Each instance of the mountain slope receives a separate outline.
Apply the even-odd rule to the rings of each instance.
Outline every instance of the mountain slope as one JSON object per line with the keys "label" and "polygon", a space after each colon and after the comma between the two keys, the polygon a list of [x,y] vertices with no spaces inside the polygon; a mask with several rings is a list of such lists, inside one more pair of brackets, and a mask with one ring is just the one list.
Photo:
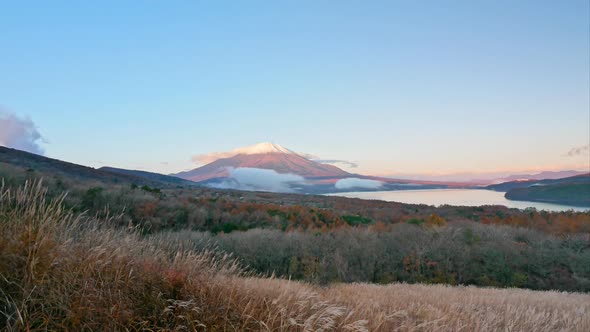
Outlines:
{"label": "mountain slope", "polygon": [[184,179],[199,182],[212,179],[228,177],[229,173],[228,169],[235,168],[249,168],[270,169],[282,174],[293,174],[301,176],[305,178],[318,178],[322,177],[339,178],[350,176],[352,175],[335,166],[319,163],[308,159],[292,151],[277,144],[269,143],[261,143],[253,146],[234,150],[235,154],[225,158],[218,159],[208,164],[190,171],[178,173],[174,175]]}
{"label": "mountain slope", "polygon": [[[129,172],[112,172],[101,169],[97,169],[46,157],[19,150],[4,147],[0,145],[0,178],[5,174],[2,173],[9,173],[14,171],[30,173],[36,175],[36,177],[52,178],[59,176],[72,180],[85,182],[89,181],[105,183],[134,183],[138,185],[146,185],[158,187],[176,186],[180,184],[179,179],[174,177],[162,175],[158,177],[148,176],[142,176],[142,174]],[[183,184],[188,184],[191,182],[187,182]]]}

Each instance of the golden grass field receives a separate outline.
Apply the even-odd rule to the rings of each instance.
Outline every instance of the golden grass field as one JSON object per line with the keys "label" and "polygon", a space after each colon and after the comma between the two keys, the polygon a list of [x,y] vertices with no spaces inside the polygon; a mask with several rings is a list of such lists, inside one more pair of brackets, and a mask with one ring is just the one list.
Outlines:
{"label": "golden grass field", "polygon": [[0,329],[8,331],[82,330],[93,331],[324,331],[590,331],[590,295],[583,294],[513,289],[489,289],[435,285],[404,285],[337,284],[323,287],[274,278],[264,278],[248,273],[231,257],[212,252],[175,251],[168,242],[143,239],[134,229],[117,230],[109,226],[108,220],[99,220],[75,215],[63,209],[61,200],[46,201],[44,188],[38,182],[15,190],[1,189],[0,195]]}

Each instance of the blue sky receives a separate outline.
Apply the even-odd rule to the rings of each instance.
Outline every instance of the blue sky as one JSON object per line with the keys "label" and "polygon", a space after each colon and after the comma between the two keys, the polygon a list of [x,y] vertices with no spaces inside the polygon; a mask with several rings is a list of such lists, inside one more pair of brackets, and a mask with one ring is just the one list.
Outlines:
{"label": "blue sky", "polygon": [[48,156],[93,166],[109,165],[169,172],[192,168],[191,155],[227,150],[264,141],[277,142],[293,150],[317,155],[325,159],[346,159],[359,163],[358,172],[377,174],[587,168],[590,157],[586,154],[566,155],[571,149],[586,146],[590,139],[590,35],[590,8],[587,0],[560,1],[146,1],[142,2],[124,1],[52,1],[0,3],[0,108],[23,117],[30,117],[46,141],[42,144]]}

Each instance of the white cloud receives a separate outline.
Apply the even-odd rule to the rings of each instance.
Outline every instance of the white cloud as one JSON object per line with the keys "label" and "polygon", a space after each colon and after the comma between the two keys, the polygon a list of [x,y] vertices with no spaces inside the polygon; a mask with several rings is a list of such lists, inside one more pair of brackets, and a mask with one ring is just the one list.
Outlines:
{"label": "white cloud", "polygon": [[41,155],[45,153],[39,144],[39,142],[44,140],[31,119],[25,118],[23,119],[12,113],[0,110],[0,145]]}
{"label": "white cloud", "polygon": [[335,189],[350,189],[357,188],[372,189],[376,189],[380,188],[383,184],[383,182],[375,180],[364,179],[356,178],[347,178],[339,180],[335,184]]}
{"label": "white cloud", "polygon": [[305,184],[305,179],[298,175],[288,173],[286,174],[277,173],[276,171],[268,169],[252,168],[229,168],[229,177],[221,182],[210,185],[217,188],[230,189],[234,189],[254,191],[287,192],[293,192],[294,188],[292,187]]}

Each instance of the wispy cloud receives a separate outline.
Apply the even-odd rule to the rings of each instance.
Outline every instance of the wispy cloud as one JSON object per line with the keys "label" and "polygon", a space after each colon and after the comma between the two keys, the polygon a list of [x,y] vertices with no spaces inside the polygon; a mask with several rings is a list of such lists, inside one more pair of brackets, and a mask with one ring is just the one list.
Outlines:
{"label": "wispy cloud", "polygon": [[357,163],[345,160],[340,160],[330,159],[326,160],[322,159],[312,159],[313,161],[325,164],[339,164],[344,165],[350,168],[357,168],[358,166],[358,164]]}
{"label": "wispy cloud", "polygon": [[302,153],[298,152],[296,153],[303,157],[307,159],[312,160],[320,159],[320,157],[319,156],[307,153]]}
{"label": "wispy cloud", "polygon": [[288,173],[286,174],[279,173],[273,170],[256,168],[228,168],[229,176],[221,182],[212,184],[211,186],[217,188],[256,191],[285,192],[283,193],[294,192],[295,187],[300,186],[305,184],[305,179],[298,175]]}
{"label": "wispy cloud", "polygon": [[364,179],[356,178],[347,178],[339,180],[335,184],[335,189],[352,189],[356,188],[369,189],[376,189],[380,188],[383,184],[383,182],[375,180]]}
{"label": "wispy cloud", "polygon": [[570,157],[581,156],[589,155],[590,151],[590,143],[589,145],[585,145],[577,147],[575,147],[571,149],[567,152],[566,156]]}
{"label": "wispy cloud", "polygon": [[39,144],[43,139],[43,138],[30,118],[22,118],[13,113],[2,110],[0,110],[0,145],[42,155],[45,152]]}

